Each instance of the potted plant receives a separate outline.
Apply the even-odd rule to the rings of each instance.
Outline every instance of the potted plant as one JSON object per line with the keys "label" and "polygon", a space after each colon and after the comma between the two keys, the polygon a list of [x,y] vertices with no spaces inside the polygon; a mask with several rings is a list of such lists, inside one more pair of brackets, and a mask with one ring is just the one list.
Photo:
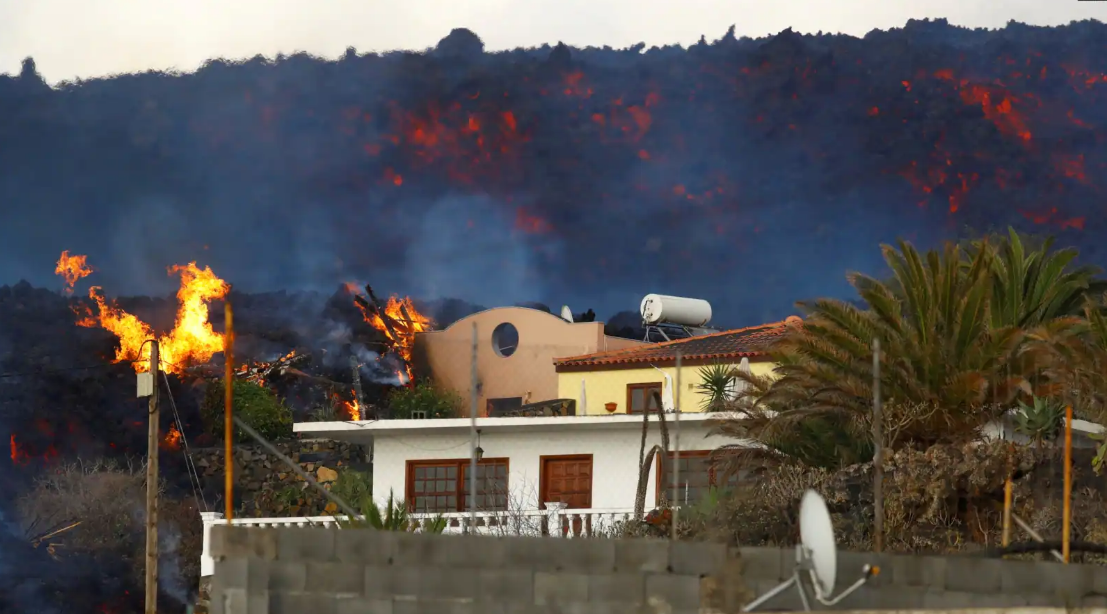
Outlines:
{"label": "potted plant", "polygon": [[609,402],[604,404],[604,406],[607,412],[612,413],[616,411],[617,407],[617,403],[613,402]]}

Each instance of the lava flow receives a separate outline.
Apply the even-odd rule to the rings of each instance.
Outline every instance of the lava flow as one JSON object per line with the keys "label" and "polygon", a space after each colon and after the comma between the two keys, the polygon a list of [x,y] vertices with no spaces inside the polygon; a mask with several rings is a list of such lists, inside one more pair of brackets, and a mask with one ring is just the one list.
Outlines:
{"label": "lava flow", "polygon": [[10,456],[12,464],[17,465],[25,465],[30,463],[33,459],[38,458],[48,462],[58,457],[58,453],[53,445],[48,446],[44,452],[37,455],[29,453],[27,449],[17,441],[16,434],[10,435]]}
{"label": "lava flow", "polygon": [[174,423],[172,425],[162,440],[160,448],[167,450],[178,450],[180,447],[182,435]]}
{"label": "lava flow", "polygon": [[[194,261],[185,266],[177,265],[168,268],[168,274],[180,274],[180,288],[177,295],[179,305],[174,328],[167,334],[158,337],[162,370],[178,373],[191,364],[207,362],[215,353],[223,351],[224,341],[223,333],[214,332],[209,321],[209,301],[226,297],[230,288],[227,283],[215,275],[209,267],[199,268]],[[95,316],[85,307],[86,313],[78,313],[81,318],[77,324],[87,327],[99,326],[113,333],[119,340],[120,345],[116,353],[115,362],[132,361],[136,372],[147,372],[151,345],[145,342],[155,337],[152,328],[140,319],[106,300],[100,287],[94,285],[89,291],[89,297],[96,303],[98,312]],[[76,256],[82,263],[86,256]]]}

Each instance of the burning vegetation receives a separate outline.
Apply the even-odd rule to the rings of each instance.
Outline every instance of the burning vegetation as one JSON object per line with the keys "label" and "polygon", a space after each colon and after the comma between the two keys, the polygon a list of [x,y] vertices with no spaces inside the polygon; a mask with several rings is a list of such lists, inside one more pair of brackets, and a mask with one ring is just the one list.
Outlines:
{"label": "burning vegetation", "polygon": [[[214,331],[210,320],[210,302],[225,299],[231,287],[208,267],[200,268],[194,263],[169,267],[169,274],[180,276],[175,323],[171,331],[158,337],[162,359],[161,370],[181,376],[219,377],[209,361],[224,350],[224,333]],[[353,303],[366,324],[383,336],[384,351],[373,355],[378,368],[389,369],[394,373],[397,385],[407,385],[413,378],[411,359],[416,333],[431,330],[433,324],[430,318],[418,311],[411,298],[392,296],[385,303],[377,297],[370,286],[364,286],[367,298],[358,294],[356,286],[346,283],[345,291],[353,295]],[[306,372],[301,368],[311,364],[312,354],[304,349],[293,349],[274,360],[249,361],[235,367],[235,376],[247,382],[267,387],[291,377],[328,389],[331,402],[341,409],[342,419],[357,420],[363,419],[364,394],[360,391],[362,362],[356,356],[357,366],[353,372],[354,386],[350,388],[333,379]],[[91,304],[75,301],[70,307],[78,316],[77,325],[84,327],[99,327],[113,334],[119,340],[114,362],[130,362],[136,372],[145,372],[149,369],[150,341],[156,334],[152,326],[105,297],[100,287],[92,285],[88,294]],[[59,260],[56,272],[65,279],[67,294],[71,293],[76,282],[92,272],[85,255],[70,255],[66,250]],[[163,447],[174,450],[180,446],[181,434],[174,425],[164,436]],[[16,457],[16,445],[13,438],[13,461]],[[348,388],[349,398],[342,398]]]}
{"label": "burning vegetation", "polygon": [[365,285],[366,298],[359,295],[355,284],[347,284],[346,288],[354,297],[354,301],[368,324],[385,335],[388,345],[388,350],[394,353],[402,362],[403,368],[396,373],[399,383],[403,385],[411,382],[413,378],[412,357],[416,333],[432,330],[433,324],[432,320],[418,311],[409,297],[399,298],[393,294],[385,304],[377,297],[370,285]]}
{"label": "burning vegetation", "polygon": [[[223,351],[223,334],[214,331],[208,320],[210,301],[224,298],[230,289],[229,285],[214,274],[210,267],[200,268],[193,262],[186,265],[175,265],[168,268],[169,275],[180,275],[180,288],[177,294],[178,308],[175,325],[169,333],[156,337],[151,327],[136,316],[120,308],[106,299],[101,288],[97,286],[90,287],[88,296],[96,306],[95,314],[84,304],[76,303],[74,309],[79,317],[78,324],[85,327],[99,326],[113,333],[119,340],[119,348],[115,358],[117,362],[127,361],[132,363],[136,372],[145,372],[149,369],[150,347],[148,340],[158,338],[160,348],[160,369],[177,374],[194,364],[207,362],[215,354]],[[86,256],[75,256],[82,264],[86,261]],[[62,261],[67,260],[67,252],[62,253]],[[70,279],[65,268],[66,282]],[[59,260],[59,271],[63,270]]]}

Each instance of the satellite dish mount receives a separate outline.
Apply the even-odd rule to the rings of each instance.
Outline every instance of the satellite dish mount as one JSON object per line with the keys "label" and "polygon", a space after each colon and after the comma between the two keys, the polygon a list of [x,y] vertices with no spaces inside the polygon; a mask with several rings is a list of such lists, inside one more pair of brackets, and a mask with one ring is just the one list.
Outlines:
{"label": "satellite dish mount", "polygon": [[824,499],[813,490],[808,490],[803,497],[800,512],[800,523],[801,543],[796,546],[796,565],[792,577],[743,607],[742,612],[750,612],[764,604],[794,585],[797,590],[805,612],[810,612],[811,608],[804,586],[803,576],[807,575],[813,588],[815,599],[824,606],[833,606],[865,584],[869,579],[879,573],[879,568],[868,564],[862,566],[862,577],[836,596],[832,596],[836,578],[837,555],[832,523]]}

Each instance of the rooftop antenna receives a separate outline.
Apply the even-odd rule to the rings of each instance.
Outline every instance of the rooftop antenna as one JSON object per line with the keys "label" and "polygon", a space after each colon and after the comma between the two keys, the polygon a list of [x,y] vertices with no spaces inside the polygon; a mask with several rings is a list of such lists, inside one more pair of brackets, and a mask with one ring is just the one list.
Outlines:
{"label": "rooftop antenna", "polygon": [[831,597],[836,581],[837,570],[836,543],[830,516],[824,498],[812,490],[807,490],[801,502],[800,515],[800,531],[801,543],[796,546],[797,563],[792,577],[742,608],[742,612],[751,612],[794,585],[797,589],[805,612],[811,611],[806,592],[803,586],[802,571],[808,572],[816,600],[826,606],[833,606],[866,583],[872,577],[879,573],[879,567],[866,564],[862,568],[862,577],[835,597]]}
{"label": "rooftop antenna", "polygon": [[574,321],[573,313],[568,305],[564,305],[561,309],[561,318],[570,323],[573,323]]}

